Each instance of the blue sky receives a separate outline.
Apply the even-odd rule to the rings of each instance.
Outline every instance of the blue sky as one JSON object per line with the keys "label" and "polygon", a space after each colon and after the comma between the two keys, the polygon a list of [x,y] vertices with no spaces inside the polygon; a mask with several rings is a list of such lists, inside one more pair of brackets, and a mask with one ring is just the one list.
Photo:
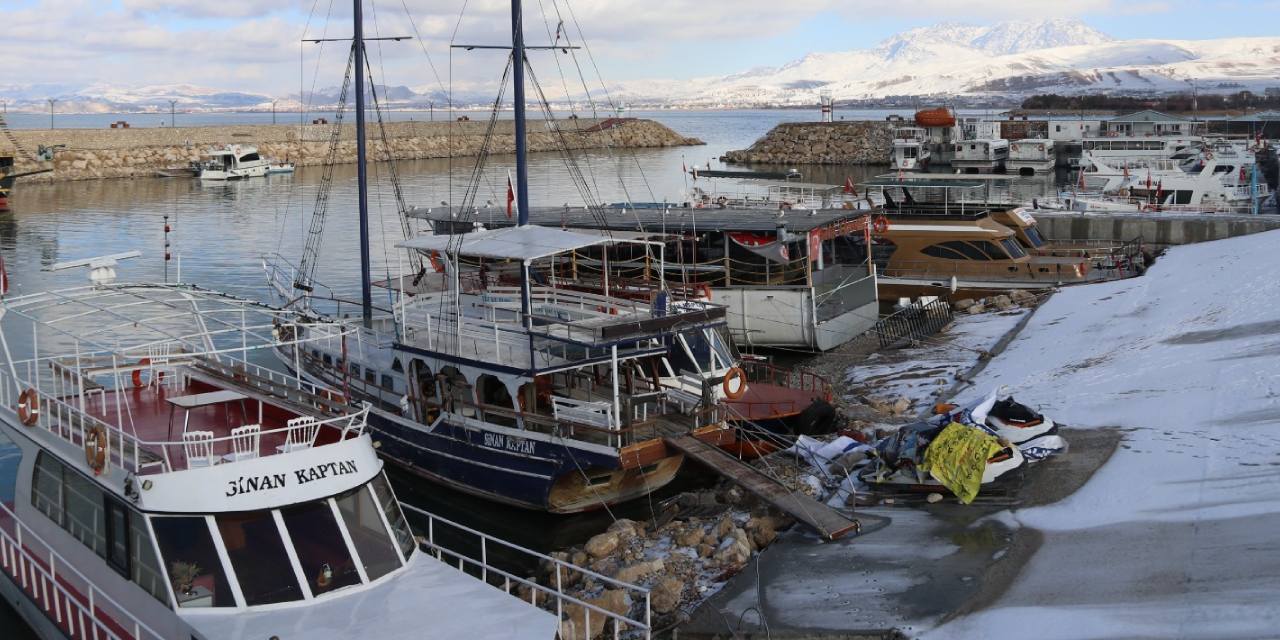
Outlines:
{"label": "blue sky", "polygon": [[[555,23],[554,8],[572,26],[569,9],[577,16],[606,78],[611,82],[639,78],[684,78],[732,73],[763,65],[780,65],[811,52],[868,48],[902,30],[947,21],[988,25],[1006,18],[1075,17],[1113,37],[1190,39],[1280,35],[1280,0],[1237,0],[1198,2],[1187,0],[672,0],[528,0],[525,25],[531,41],[544,39]],[[0,85],[41,83],[74,84],[106,83],[116,85],[184,83],[281,95],[299,84],[298,40],[313,5],[321,15],[313,18],[312,33],[317,32],[332,4],[332,33],[348,34],[350,0],[2,0],[7,54],[11,59]],[[442,75],[449,74],[447,42],[463,0],[366,0],[366,18],[372,32],[374,12],[384,32],[410,33],[412,27],[402,6],[406,5]],[[467,16],[459,26],[460,40],[475,42],[499,41],[505,36],[507,0],[471,0]],[[392,83],[420,87],[434,84],[418,43],[385,46],[385,63]],[[455,58],[453,73],[456,83],[480,82],[494,74],[493,61],[476,55]],[[321,60],[322,78],[334,77],[337,61]],[[552,16],[544,23],[541,10]]]}

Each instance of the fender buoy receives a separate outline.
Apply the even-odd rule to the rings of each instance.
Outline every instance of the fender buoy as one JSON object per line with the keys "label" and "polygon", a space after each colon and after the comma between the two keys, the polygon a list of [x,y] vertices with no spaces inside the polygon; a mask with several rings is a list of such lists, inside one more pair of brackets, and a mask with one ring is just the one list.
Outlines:
{"label": "fender buoy", "polygon": [[1087,260],[1083,262],[1082,261],[1080,271],[1082,277],[1087,277],[1089,270],[1089,261]]}
{"label": "fender buoy", "polygon": [[37,422],[39,414],[39,400],[37,392],[33,388],[28,388],[20,394],[17,408],[17,412],[20,422],[26,426],[32,426]]}
{"label": "fender buoy", "polygon": [[721,208],[725,208],[728,202],[727,197],[721,196],[716,199],[716,204]]}
{"label": "fender buoy", "polygon": [[[739,367],[731,367],[726,373],[723,379],[722,387],[727,398],[731,400],[739,399],[745,392],[746,388],[746,384],[744,372]],[[735,380],[737,384],[730,384]]]}
{"label": "fender buoy", "polygon": [[88,430],[85,436],[84,445],[86,462],[93,471],[95,476],[100,475],[104,468],[106,463],[108,440],[106,431],[101,424],[93,424]]}
{"label": "fender buoy", "polygon": [[791,210],[793,205],[789,202],[785,201],[780,204],[780,209],[783,210]]}
{"label": "fender buoy", "polygon": [[[132,382],[135,387],[140,387],[144,386],[142,378],[142,369],[138,368],[133,370],[131,378]],[[143,358],[138,361],[137,366],[142,367],[152,364],[149,358]],[[158,371],[155,378],[159,381],[163,381],[165,376],[164,371]]]}
{"label": "fender buoy", "polygon": [[872,228],[877,235],[883,235],[888,231],[889,225],[887,218],[882,215],[874,217]]}

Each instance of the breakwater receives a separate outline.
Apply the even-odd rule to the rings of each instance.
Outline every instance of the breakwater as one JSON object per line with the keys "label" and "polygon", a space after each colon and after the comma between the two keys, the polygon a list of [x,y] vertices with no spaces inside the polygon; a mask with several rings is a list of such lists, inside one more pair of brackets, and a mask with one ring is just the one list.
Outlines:
{"label": "breakwater", "polygon": [[[188,166],[211,147],[226,144],[255,144],[262,156],[303,166],[324,164],[328,158],[333,124],[295,124],[160,128],[16,130],[11,133],[22,148],[34,155],[40,147],[58,147],[51,162],[33,162],[14,150],[8,139],[0,139],[0,154],[14,154],[17,173],[50,168],[54,171],[21,179],[27,183],[153,176],[160,169]],[[527,130],[530,151],[556,151],[564,145],[572,149],[611,148],[648,148],[703,144],[700,140],[683,136],[658,122],[638,118],[560,120],[561,133],[553,132],[546,121],[531,120]],[[483,146],[488,122],[409,122],[384,124],[385,135],[375,126],[368,127],[370,161],[386,161],[388,154],[395,160],[476,156]],[[356,151],[354,124],[342,125],[335,158],[338,163],[355,163]],[[496,154],[514,153],[513,122],[498,121],[489,151]]]}
{"label": "breakwater", "polygon": [[740,163],[861,165],[888,165],[892,149],[892,125],[885,121],[840,121],[829,123],[808,122],[779,124],[747,149],[728,152],[724,158],[727,162]]}

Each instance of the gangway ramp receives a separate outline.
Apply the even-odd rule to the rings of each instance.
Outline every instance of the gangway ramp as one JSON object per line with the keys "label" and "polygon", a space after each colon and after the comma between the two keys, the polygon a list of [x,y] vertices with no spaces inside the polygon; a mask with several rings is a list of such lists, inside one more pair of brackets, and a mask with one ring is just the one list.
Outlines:
{"label": "gangway ramp", "polygon": [[791,490],[754,467],[705,442],[690,434],[665,438],[666,444],[697,460],[756,496],[807,525],[827,540],[835,540],[860,528],[859,521],[850,518],[836,510],[801,493]]}

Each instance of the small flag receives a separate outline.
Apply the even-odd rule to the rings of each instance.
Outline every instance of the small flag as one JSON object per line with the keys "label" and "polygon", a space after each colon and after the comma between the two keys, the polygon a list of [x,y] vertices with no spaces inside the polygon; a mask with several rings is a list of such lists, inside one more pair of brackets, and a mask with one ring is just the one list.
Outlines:
{"label": "small flag", "polygon": [[904,181],[905,174],[903,170],[899,169],[897,176],[897,180],[900,182]]}
{"label": "small flag", "polygon": [[682,173],[688,173],[688,169],[686,164],[682,158]]}
{"label": "small flag", "polygon": [[9,280],[3,257],[4,256],[0,255],[0,296],[8,295],[9,287]]}
{"label": "small flag", "polygon": [[1159,205],[1162,199],[1163,192],[1162,185],[1162,180],[1157,183],[1156,193],[1156,197],[1157,205]]}
{"label": "small flag", "polygon": [[1126,181],[1130,178],[1129,170],[1126,163],[1126,165],[1124,165],[1122,171],[1123,177]]}
{"label": "small flag", "polygon": [[698,176],[697,167],[695,166],[692,171],[692,176],[694,181],[698,180]]}
{"label": "small flag", "polygon": [[513,204],[515,200],[515,195],[511,176],[508,170],[507,190],[506,213],[509,220],[512,216]]}
{"label": "small flag", "polygon": [[853,182],[851,177],[847,177],[844,186],[844,193],[852,195],[857,196],[856,188]]}

